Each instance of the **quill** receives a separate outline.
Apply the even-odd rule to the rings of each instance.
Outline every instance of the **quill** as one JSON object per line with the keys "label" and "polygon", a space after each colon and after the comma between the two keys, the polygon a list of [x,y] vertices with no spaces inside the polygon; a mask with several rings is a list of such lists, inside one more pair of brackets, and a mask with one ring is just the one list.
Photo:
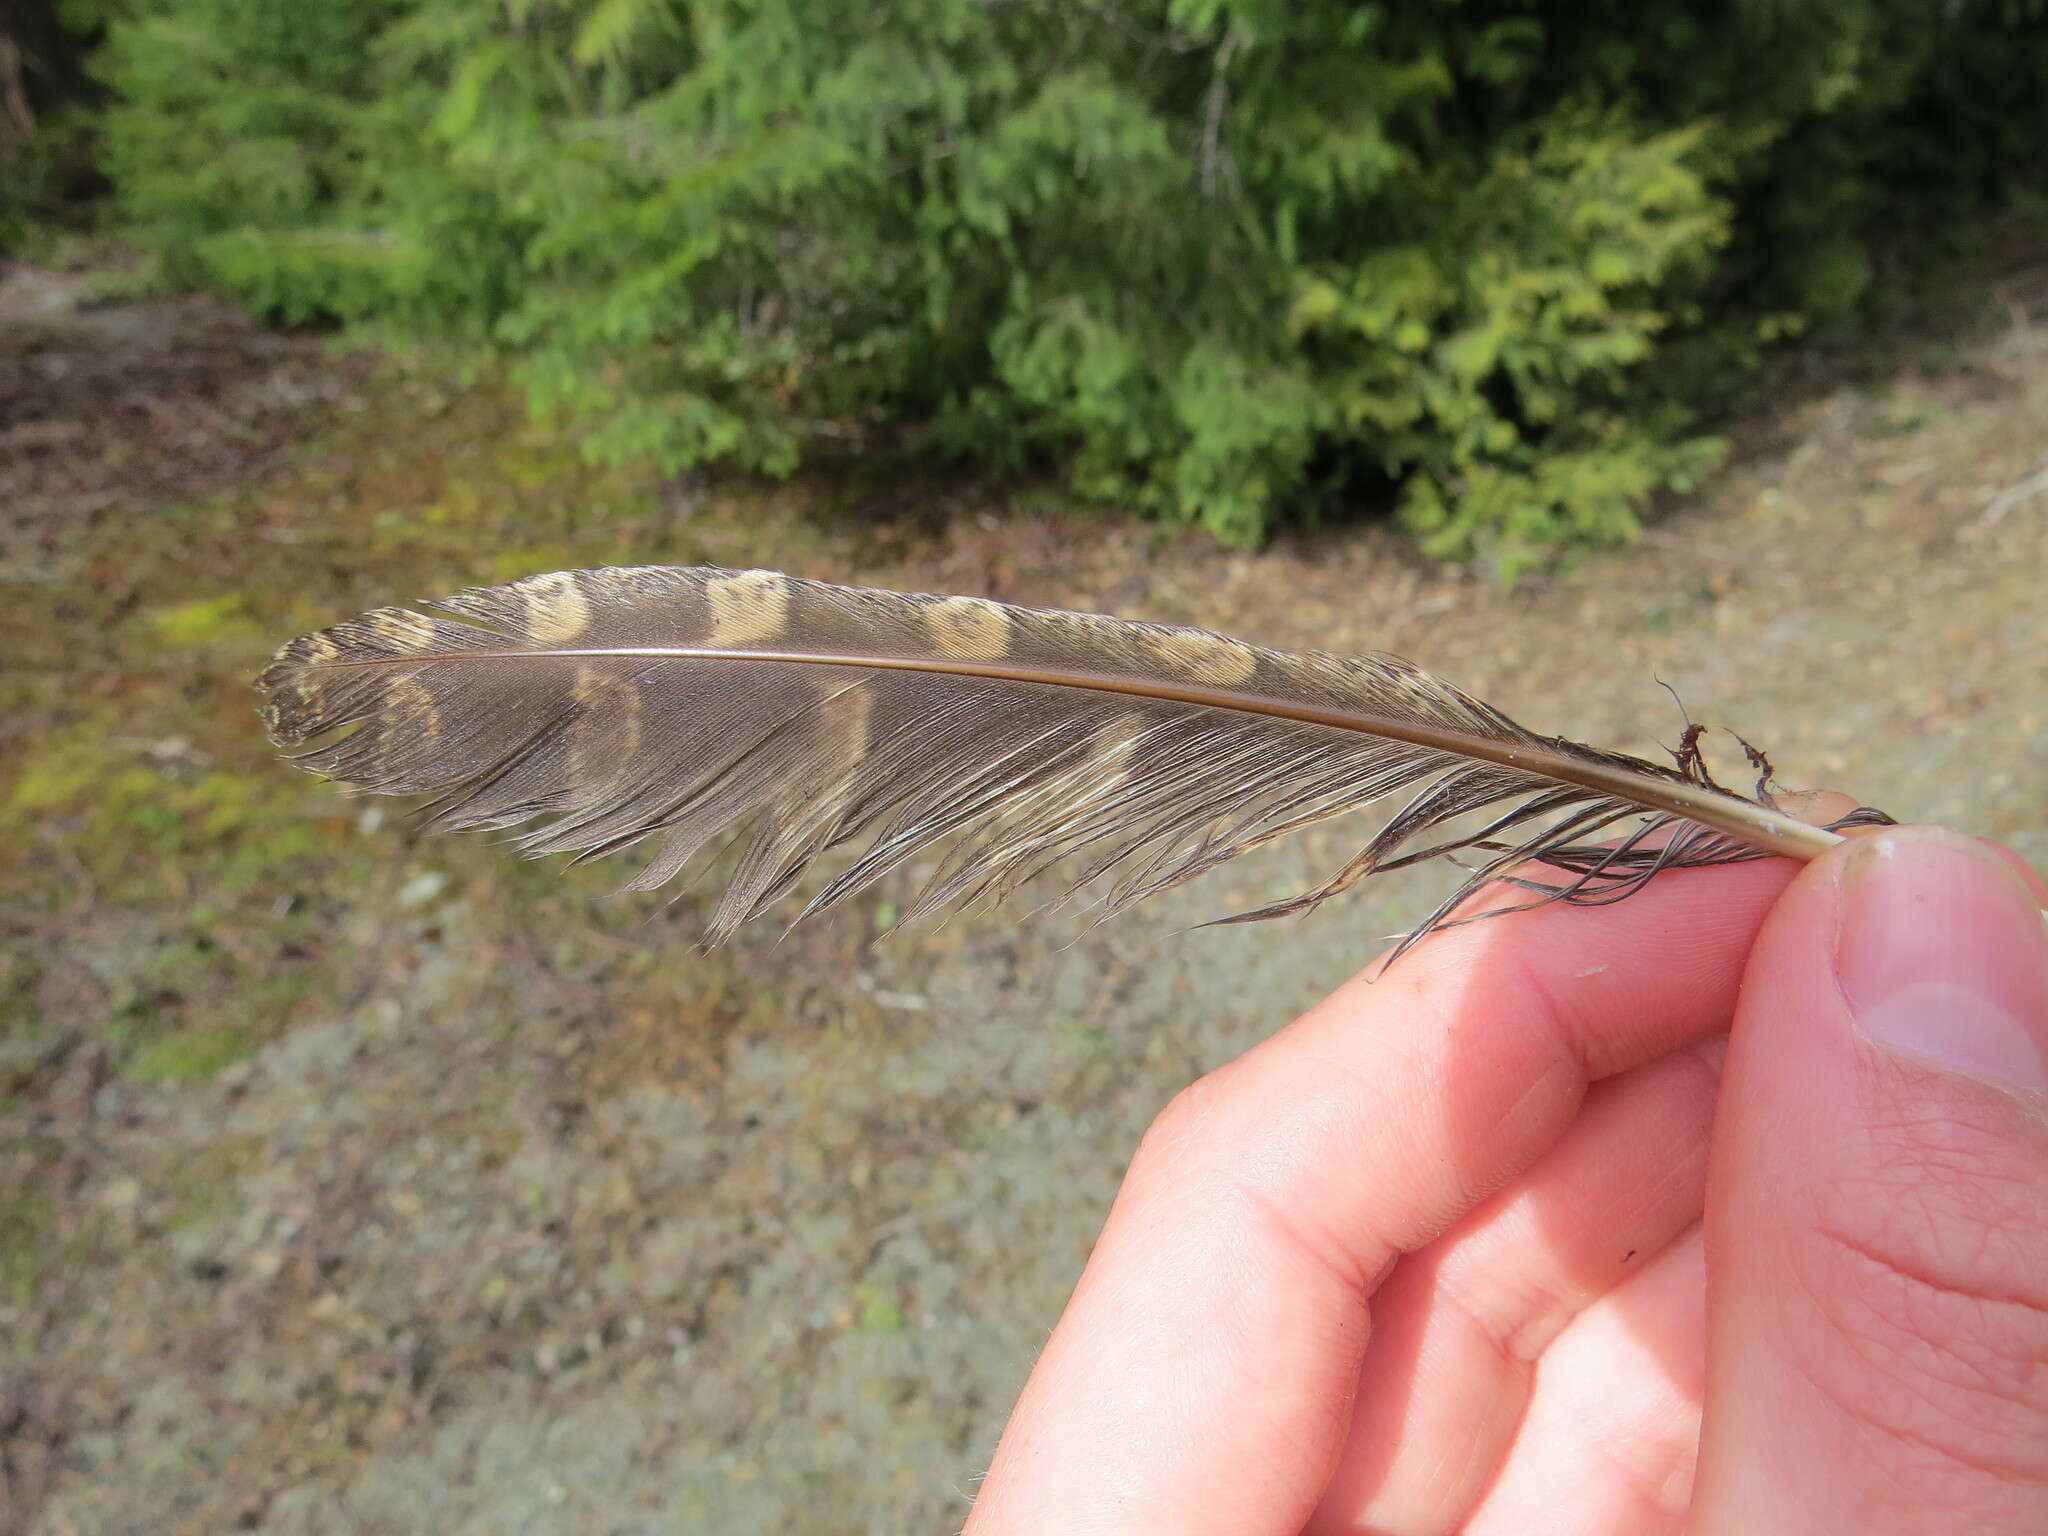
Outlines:
{"label": "quill", "polygon": [[[375,793],[427,794],[426,824],[447,829],[513,829],[524,852],[590,858],[646,842],[654,852],[628,888],[653,889],[728,834],[738,854],[708,927],[714,942],[784,897],[821,853],[861,845],[798,915],[830,907],[913,861],[930,865],[902,922],[957,903],[999,900],[1057,866],[1068,896],[1087,886],[1111,914],[1292,831],[1365,807],[1383,806],[1381,824],[1357,855],[1314,890],[1219,921],[1247,921],[1307,911],[1375,872],[1465,854],[1470,877],[1404,941],[1443,923],[1464,895],[1492,879],[1512,878],[1541,900],[1599,903],[1624,898],[1661,871],[1781,855],[1810,859],[1840,839],[1776,809],[1763,776],[1752,799],[1715,784],[1689,733],[1670,767],[1538,734],[1397,656],[1276,652],[1202,630],[816,582],[765,571],[651,566],[558,572],[462,593],[418,611],[386,608],[287,643],[257,679],[270,736],[305,768]],[[1531,862],[1557,872],[1554,882],[1506,872]],[[1890,821],[1866,807],[1834,827]]]}

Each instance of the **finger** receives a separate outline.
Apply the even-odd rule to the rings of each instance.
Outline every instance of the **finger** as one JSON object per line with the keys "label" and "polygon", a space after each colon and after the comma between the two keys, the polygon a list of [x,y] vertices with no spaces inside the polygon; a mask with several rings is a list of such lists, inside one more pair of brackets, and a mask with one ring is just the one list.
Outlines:
{"label": "finger", "polygon": [[1651,1536],[1682,1529],[1696,1469],[1704,1370],[1704,1249],[1696,1226],[1622,1286],[1579,1315],[1543,1356],[1526,1416],[1499,1476],[1461,1530],[1463,1536]]}
{"label": "finger", "polygon": [[2005,847],[1985,839],[1975,839],[1981,848],[1988,850],[2020,879],[2038,906],[2048,903],[2048,881],[2016,853]]}
{"label": "finger", "polygon": [[2048,945],[2032,894],[1978,842],[1934,829],[1903,828],[1860,840],[1808,867],[1769,920],[1751,960],[1726,1071],[1709,1180],[1709,1390],[1695,1525],[1701,1536],[1805,1531],[2018,1533],[2048,1530],[2048,987]]}
{"label": "finger", "polygon": [[1539,1157],[1574,1119],[1587,1084],[1726,1028],[1743,956],[1764,913],[1793,873],[1781,860],[1668,874],[1629,901],[1601,910],[1552,906],[1438,934],[1373,984],[1358,979],[1245,1057],[1191,1086],[1161,1116],[1137,1153],[1090,1263],[1008,1425],[969,1526],[972,1532],[1297,1531],[1312,1511],[1346,1437],[1368,1325],[1367,1298],[1393,1257],[1421,1246]]}
{"label": "finger", "polygon": [[[1698,1229],[1720,1052],[1716,1041],[1672,1053],[1594,1087],[1569,1132],[1515,1183],[1479,1206],[1436,1242],[1401,1264],[1373,1301],[1373,1328],[1349,1440],[1308,1530],[1315,1534],[1398,1530],[1407,1536],[1458,1530],[1494,1480],[1519,1434],[1544,1353],[1579,1313],[1647,1267],[1668,1243]],[[1437,1449],[1459,1446],[1458,1459],[1447,1463]]]}

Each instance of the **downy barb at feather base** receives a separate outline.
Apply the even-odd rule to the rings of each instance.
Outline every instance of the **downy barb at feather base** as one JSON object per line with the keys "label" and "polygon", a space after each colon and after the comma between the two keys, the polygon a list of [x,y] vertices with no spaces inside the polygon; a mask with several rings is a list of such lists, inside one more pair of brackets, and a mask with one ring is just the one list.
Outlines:
{"label": "downy barb at feather base", "polygon": [[[1358,854],[1316,889],[1221,922],[1303,913],[1377,871],[1464,854],[1470,878],[1410,935],[1440,924],[1468,891],[1531,860],[1557,872],[1554,882],[1517,877],[1537,901],[1605,902],[1627,896],[1661,871],[1783,854],[1808,859],[1840,839],[1776,810],[1764,782],[1751,800],[1715,784],[1689,739],[1671,767],[1540,735],[1396,656],[1280,652],[1197,629],[823,583],[762,571],[652,566],[558,572],[459,594],[419,611],[386,608],[290,642],[257,679],[269,732],[304,767],[371,792],[427,795],[426,824],[447,829],[511,829],[525,852],[590,858],[645,842],[653,851],[630,888],[661,886],[714,843],[736,845],[731,875],[709,923],[714,940],[780,901],[822,853],[851,850],[798,916],[833,905],[912,862],[926,867],[905,922],[956,903],[999,899],[1057,867],[1068,896],[1086,886],[1113,913],[1289,832],[1366,807],[1381,807],[1381,823]],[[1890,819],[1866,809],[1836,826]]]}

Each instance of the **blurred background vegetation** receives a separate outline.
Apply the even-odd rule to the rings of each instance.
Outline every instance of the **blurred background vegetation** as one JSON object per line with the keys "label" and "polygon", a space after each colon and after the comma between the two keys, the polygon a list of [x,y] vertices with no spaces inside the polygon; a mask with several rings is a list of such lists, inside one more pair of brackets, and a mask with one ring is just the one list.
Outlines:
{"label": "blurred background vegetation", "polygon": [[[1441,892],[1426,874],[1361,894],[1315,923],[1178,931],[1318,881],[1350,855],[1346,827],[1318,828],[1113,926],[972,916],[877,947],[899,889],[781,939],[772,920],[705,954],[698,892],[612,897],[626,870],[536,867],[289,772],[262,737],[247,682],[283,638],[367,608],[577,564],[705,562],[1205,625],[1285,647],[1408,653],[1543,728],[1655,755],[1679,721],[1652,677],[1771,750],[1787,775],[2048,855],[2048,225],[2048,0],[1296,6],[455,0],[0,0],[0,1532],[950,1532],[1134,1146],[1161,1102],[1338,982]],[[1713,490],[1636,533],[1657,495],[1712,466]]]}
{"label": "blurred background vegetation", "polygon": [[572,413],[588,452],[604,460],[787,473],[821,448],[929,455],[999,470],[1055,466],[1073,493],[1252,544],[1285,522],[1391,505],[1432,553],[1516,571],[1562,545],[1629,538],[1656,492],[1693,486],[1721,453],[1712,422],[1776,342],[1854,332],[1926,261],[1969,251],[1986,214],[2048,195],[2048,0],[1650,0],[1546,7],[1521,1],[1029,3],[1011,0],[323,0],[17,0],[1,240],[95,175],[111,184],[119,230],[152,254],[165,281],[215,285],[274,322],[345,321],[397,342],[430,339],[506,360],[533,408]]}

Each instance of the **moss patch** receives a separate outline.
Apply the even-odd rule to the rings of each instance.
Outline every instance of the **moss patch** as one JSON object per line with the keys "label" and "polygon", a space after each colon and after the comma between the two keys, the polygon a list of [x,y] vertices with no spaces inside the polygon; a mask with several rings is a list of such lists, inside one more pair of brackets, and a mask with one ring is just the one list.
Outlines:
{"label": "moss patch", "polygon": [[135,1053],[128,1065],[128,1073],[139,1081],[181,1083],[207,1080],[228,1066],[249,1056],[257,1043],[248,1029],[230,1024],[194,1024],[147,1041]]}

